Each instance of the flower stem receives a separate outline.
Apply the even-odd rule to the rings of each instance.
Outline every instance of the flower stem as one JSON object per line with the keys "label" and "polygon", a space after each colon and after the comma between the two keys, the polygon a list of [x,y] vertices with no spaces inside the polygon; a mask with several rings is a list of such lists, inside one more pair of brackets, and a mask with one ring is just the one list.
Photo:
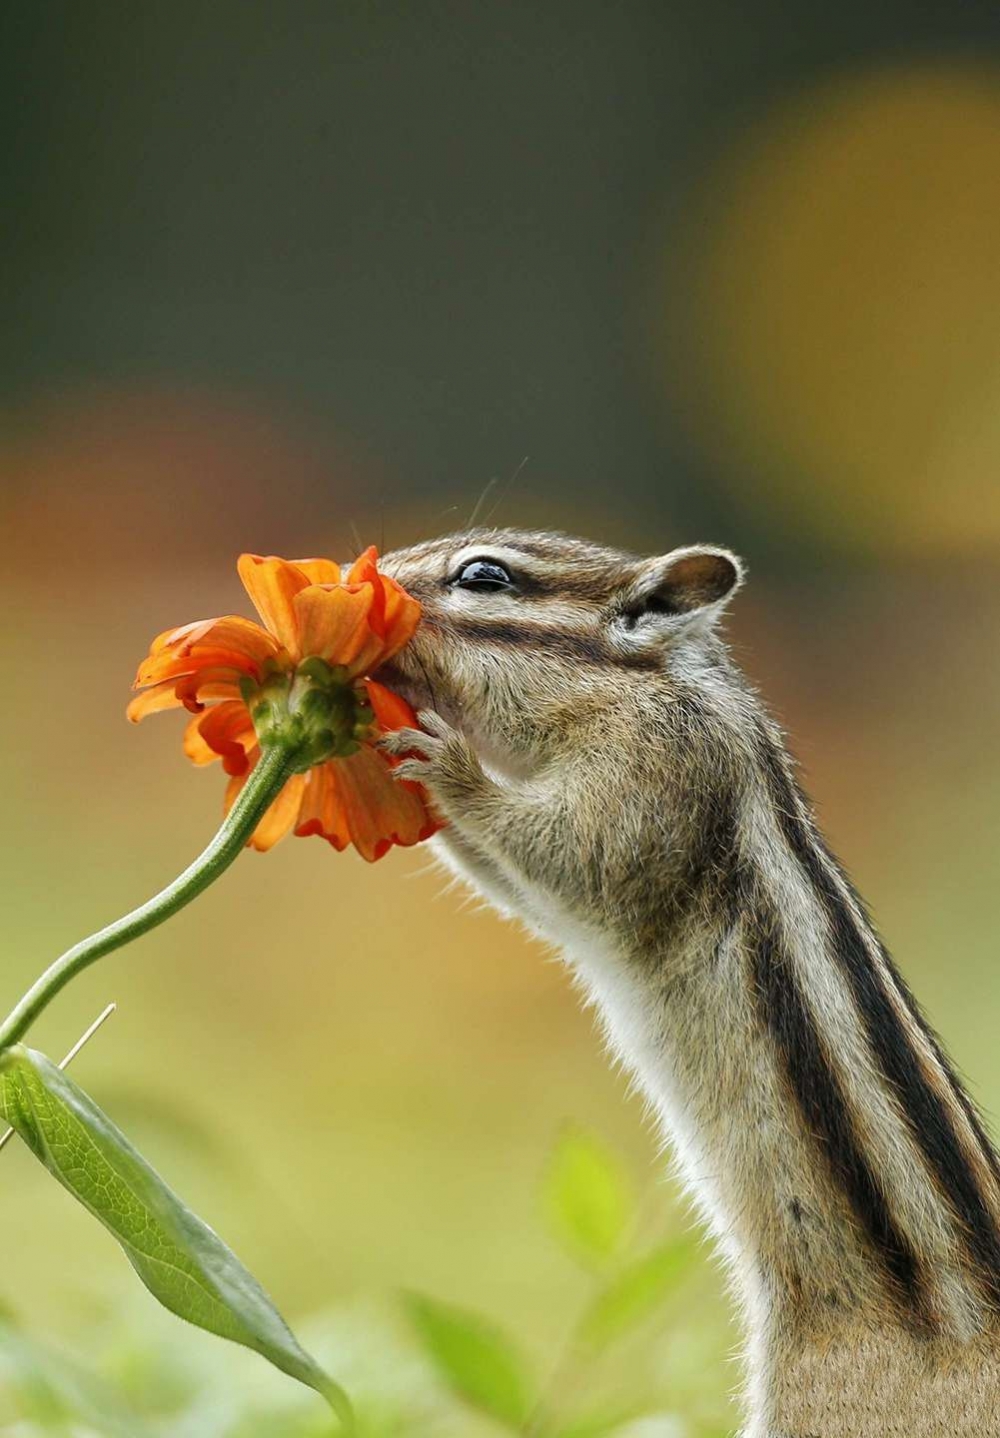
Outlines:
{"label": "flower stem", "polygon": [[103,956],[146,934],[184,907],[219,877],[236,860],[293,770],[296,754],[290,746],[277,743],[265,749],[220,829],[199,857],[176,879],[148,902],[75,945],[52,963],[0,1025],[0,1050],[19,1042],[40,1013],[72,978]]}

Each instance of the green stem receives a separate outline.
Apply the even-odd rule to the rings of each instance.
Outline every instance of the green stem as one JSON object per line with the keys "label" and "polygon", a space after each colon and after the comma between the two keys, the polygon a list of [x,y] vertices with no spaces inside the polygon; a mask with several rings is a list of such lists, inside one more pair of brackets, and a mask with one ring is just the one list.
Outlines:
{"label": "green stem", "polygon": [[295,750],[286,745],[275,744],[266,748],[216,835],[202,853],[177,879],[140,907],[75,945],[51,964],[0,1025],[0,1050],[19,1042],[42,1011],[71,979],[98,959],[152,930],[196,898],[235,861],[293,770]]}

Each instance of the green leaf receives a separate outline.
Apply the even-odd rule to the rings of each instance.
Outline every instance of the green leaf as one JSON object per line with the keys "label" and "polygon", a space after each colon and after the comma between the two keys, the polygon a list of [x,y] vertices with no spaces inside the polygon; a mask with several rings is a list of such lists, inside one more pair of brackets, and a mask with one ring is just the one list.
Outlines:
{"label": "green leaf", "polygon": [[42,1054],[18,1045],[0,1053],[0,1116],[13,1127],[48,1171],[115,1236],[144,1284],[165,1307],[198,1327],[256,1350],[277,1367],[323,1396],[337,1415],[345,1431],[353,1432],[353,1417],[348,1398],[301,1347],[264,1290],[219,1237],[180,1201],[111,1121],[71,1079]]}
{"label": "green leaf", "polygon": [[489,1320],[420,1295],[409,1295],[406,1300],[408,1315],[426,1353],[447,1385],[466,1402],[517,1431],[522,1429],[533,1407],[532,1391],[519,1355],[503,1334]]}
{"label": "green leaf", "polygon": [[543,1185],[543,1198],[553,1231],[574,1255],[588,1263],[604,1264],[619,1251],[634,1218],[634,1203],[631,1183],[616,1156],[595,1136],[580,1128],[572,1126],[564,1130],[553,1151]]}
{"label": "green leaf", "polygon": [[647,1318],[670,1296],[690,1266],[697,1252],[697,1242],[694,1238],[687,1237],[662,1245],[627,1265],[595,1299],[583,1322],[582,1333],[584,1341],[597,1348],[604,1347]]}

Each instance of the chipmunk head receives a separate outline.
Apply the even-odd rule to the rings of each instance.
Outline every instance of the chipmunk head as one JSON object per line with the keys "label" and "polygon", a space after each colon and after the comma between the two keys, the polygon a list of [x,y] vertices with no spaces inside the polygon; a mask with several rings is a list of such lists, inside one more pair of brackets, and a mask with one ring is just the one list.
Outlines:
{"label": "chipmunk head", "polygon": [[744,575],[739,560],[723,548],[699,545],[647,559],[555,533],[481,529],[437,539],[386,555],[381,565],[423,604],[423,618],[414,639],[382,677],[419,707],[432,707],[464,731],[483,756],[514,765],[543,758],[576,714],[610,704],[625,686],[646,681],[696,644],[709,647],[711,630]]}

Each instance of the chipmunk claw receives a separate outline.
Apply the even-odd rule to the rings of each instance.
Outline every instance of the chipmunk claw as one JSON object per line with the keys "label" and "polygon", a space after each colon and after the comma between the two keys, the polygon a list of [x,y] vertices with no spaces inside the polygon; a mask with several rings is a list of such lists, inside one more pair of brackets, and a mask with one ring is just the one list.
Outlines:
{"label": "chipmunk claw", "polygon": [[416,715],[421,728],[403,728],[384,735],[378,742],[377,747],[398,760],[393,769],[394,778],[421,783],[439,803],[478,786],[486,778],[478,759],[465,737],[433,710],[422,710]]}
{"label": "chipmunk claw", "polygon": [[393,757],[404,759],[413,755],[419,758],[430,759],[433,746],[437,741],[430,735],[418,729],[408,727],[391,731],[381,736],[376,742],[375,748]]}
{"label": "chipmunk claw", "polygon": [[417,714],[417,719],[422,731],[431,736],[440,740],[447,740],[458,736],[458,732],[433,709],[422,709]]}

